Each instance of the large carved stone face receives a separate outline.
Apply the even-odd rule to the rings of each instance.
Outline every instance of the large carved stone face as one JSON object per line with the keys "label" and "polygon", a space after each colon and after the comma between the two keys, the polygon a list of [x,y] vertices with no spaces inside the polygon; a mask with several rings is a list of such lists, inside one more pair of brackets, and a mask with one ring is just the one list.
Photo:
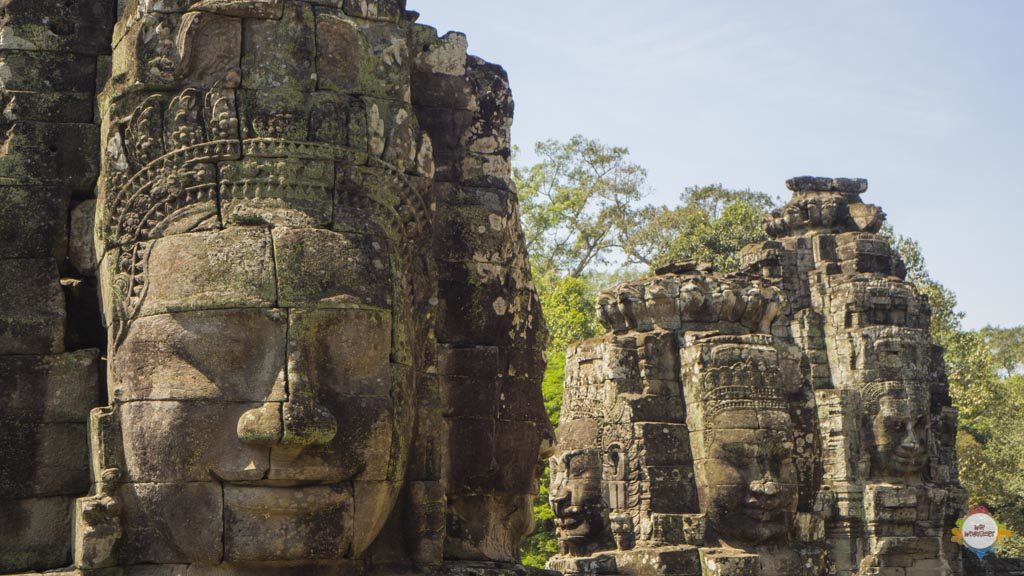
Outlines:
{"label": "large carved stone face", "polygon": [[693,450],[696,481],[701,510],[706,514],[709,535],[727,545],[745,549],[784,541],[791,532],[799,499],[799,488],[795,458],[794,425],[783,391],[794,374],[765,336],[733,338],[724,335],[684,349],[684,365],[697,366],[684,371],[684,387],[687,403],[687,423]]}
{"label": "large carved stone face", "polygon": [[123,341],[112,356],[112,394],[119,400],[127,482],[122,491],[126,532],[122,555],[130,562],[184,563],[197,562],[336,561],[356,555],[371,543],[391,511],[403,473],[412,429],[404,404],[414,393],[401,326],[393,320],[391,257],[384,242],[360,236],[313,229],[236,227],[218,231],[173,236],[155,241],[148,250],[146,295],[138,318],[130,323]]}
{"label": "large carved stone face", "polygon": [[786,538],[792,526],[798,500],[798,487],[791,431],[785,426],[789,418],[786,413],[756,412],[749,410],[736,410],[719,413],[714,422],[716,429],[707,450],[706,458],[697,464],[700,479],[698,489],[702,494],[701,500],[708,516],[709,526],[722,541],[734,546],[759,545]]}
{"label": "large carved stone face", "polygon": [[880,478],[891,477],[905,477],[919,474],[927,462],[928,452],[927,436],[928,432],[928,413],[926,404],[907,397],[890,395],[879,398],[876,405],[870,407],[866,424],[866,443],[871,459],[872,476]]}
{"label": "large carved stone face", "polygon": [[600,535],[606,528],[608,511],[602,497],[602,479],[603,461],[599,450],[590,448],[569,451],[551,459],[550,501],[555,517],[560,541],[570,546],[579,545]]}
{"label": "large carved stone face", "polygon": [[[284,562],[291,566],[314,562],[330,565],[371,557],[386,563],[435,565],[445,558],[517,561],[520,536],[528,530],[539,444],[550,435],[535,382],[542,372],[545,334],[515,216],[516,204],[504,151],[513,108],[504,71],[466,56],[464,36],[439,37],[404,10],[404,1],[179,0],[133,3],[120,20],[114,60],[102,97],[102,167],[96,211],[97,249],[104,252],[104,311],[110,327],[111,409],[105,415],[114,445],[124,444],[124,464],[114,448],[98,459],[110,480],[100,487],[123,504],[123,536],[118,557],[96,554],[101,564],[230,564]],[[469,377],[509,386],[454,415]],[[500,274],[476,262],[483,253],[502,262]],[[487,235],[466,236],[482,219],[491,223]],[[442,190],[430,184],[441,172],[451,185]],[[400,488],[409,500],[400,512],[394,508]],[[386,521],[390,528],[368,554]]]}

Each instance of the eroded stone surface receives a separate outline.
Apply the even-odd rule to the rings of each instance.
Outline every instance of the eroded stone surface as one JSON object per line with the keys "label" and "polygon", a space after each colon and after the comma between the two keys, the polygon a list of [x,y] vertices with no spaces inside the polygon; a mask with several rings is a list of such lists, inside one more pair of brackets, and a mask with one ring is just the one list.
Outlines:
{"label": "eroded stone surface", "polygon": [[5,521],[0,526],[0,568],[10,574],[40,566],[66,566],[71,560],[71,538],[73,497],[55,497],[12,500],[4,502]]}
{"label": "eroded stone surface", "polygon": [[58,271],[53,259],[11,259],[0,261],[0,302],[4,302],[0,310],[0,353],[11,355],[27,355],[58,354],[64,351],[65,318],[66,314],[63,294],[60,287]]}

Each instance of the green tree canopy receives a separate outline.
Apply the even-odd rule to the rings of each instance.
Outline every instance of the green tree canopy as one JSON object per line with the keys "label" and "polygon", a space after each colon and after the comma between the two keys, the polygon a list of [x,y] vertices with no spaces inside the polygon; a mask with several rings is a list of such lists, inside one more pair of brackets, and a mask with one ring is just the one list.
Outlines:
{"label": "green tree canopy", "polygon": [[1024,423],[1019,416],[1024,410],[1024,376],[1015,373],[1024,363],[1024,352],[1019,339],[1024,327],[1013,329],[985,328],[981,332],[965,330],[962,324],[964,314],[957,310],[957,299],[953,293],[930,276],[920,245],[911,239],[893,234],[892,229],[887,227],[886,233],[894,238],[894,243],[907,265],[908,277],[929,299],[932,310],[932,335],[935,342],[943,347],[951,394],[959,415],[957,447],[962,483],[968,492],[971,503],[987,505],[1016,535],[1002,545],[1002,553],[1019,556],[1024,553],[1024,476]]}
{"label": "green tree canopy", "polygon": [[580,136],[575,136],[567,142],[547,141],[536,144],[537,163],[529,166],[516,166],[514,174],[520,194],[525,233],[535,275],[580,278],[613,268],[626,269],[636,265],[650,270],[673,261],[688,258],[709,262],[725,272],[738,268],[738,252],[743,246],[766,238],[762,222],[765,214],[777,204],[770,195],[750,190],[730,190],[719,184],[688,187],[681,193],[679,205],[673,206],[644,204],[647,172],[630,160],[628,148],[611,146]]}
{"label": "green tree canopy", "polygon": [[578,135],[563,143],[552,140],[538,143],[534,150],[540,161],[528,167],[515,166],[514,175],[519,192],[527,244],[535,271],[542,275],[551,273],[579,278],[595,267],[609,263],[640,214],[639,204],[645,196],[646,171],[629,160],[628,148],[609,146]]}
{"label": "green tree canopy", "polygon": [[654,268],[683,259],[691,259],[710,263],[720,270],[728,272],[735,271],[739,265],[739,251],[745,245],[767,239],[762,218],[776,205],[770,195],[749,190],[730,190],[719,184],[687,187],[680,197],[680,205],[675,207],[661,206],[648,206],[643,209],[638,228],[624,239],[624,249],[635,261]]}
{"label": "green tree canopy", "polygon": [[1024,326],[1013,328],[1001,328],[989,326],[982,329],[980,333],[990,348],[997,367],[1007,376],[1024,375]]}

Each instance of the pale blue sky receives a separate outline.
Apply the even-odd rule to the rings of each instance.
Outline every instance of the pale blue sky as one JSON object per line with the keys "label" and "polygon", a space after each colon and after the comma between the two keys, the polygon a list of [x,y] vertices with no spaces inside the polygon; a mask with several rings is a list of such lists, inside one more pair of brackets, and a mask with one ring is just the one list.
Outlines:
{"label": "pale blue sky", "polygon": [[920,240],[933,275],[957,293],[970,326],[1023,324],[1024,236],[1024,0],[576,0],[432,0],[409,0],[410,9],[422,11],[422,23],[469,34],[470,52],[503,65],[509,72],[517,105],[513,139],[523,150],[546,138],[565,139],[576,133],[630,148],[634,160],[649,170],[653,202],[674,203],[684,186],[717,182],[789,197],[783,181],[797,175],[866,177],[872,185],[864,200],[883,206],[897,231]]}

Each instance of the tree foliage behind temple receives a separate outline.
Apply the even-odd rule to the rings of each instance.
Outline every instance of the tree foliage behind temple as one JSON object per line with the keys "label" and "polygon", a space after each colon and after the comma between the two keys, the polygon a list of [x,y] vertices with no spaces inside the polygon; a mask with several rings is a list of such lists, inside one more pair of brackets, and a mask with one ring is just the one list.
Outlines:
{"label": "tree foliage behind temple", "polygon": [[[577,135],[567,142],[548,141],[536,145],[537,164],[515,167],[534,275],[552,337],[543,392],[549,417],[557,424],[561,406],[567,345],[600,334],[593,303],[599,289],[651,273],[654,268],[686,258],[709,262],[723,272],[737,271],[739,249],[746,245],[766,239],[762,219],[777,204],[773,196],[750,190],[730,190],[719,184],[686,187],[675,206],[646,204],[646,170],[630,161],[628,148],[608,146]],[[1024,534],[1024,413],[1024,327],[1008,329],[989,327],[977,332],[964,329],[955,294],[930,276],[919,243],[895,233],[891,227],[886,230],[908,266],[908,279],[927,295],[933,310],[932,336],[944,348],[951,393],[960,415],[958,445],[962,481],[973,503],[984,503],[1017,534]],[[527,541],[523,551],[525,564],[540,567],[558,551],[553,516],[548,505],[548,475],[545,469],[540,494],[535,503],[536,530]],[[1024,555],[1024,538],[1015,536],[1002,548],[1005,555]]]}

